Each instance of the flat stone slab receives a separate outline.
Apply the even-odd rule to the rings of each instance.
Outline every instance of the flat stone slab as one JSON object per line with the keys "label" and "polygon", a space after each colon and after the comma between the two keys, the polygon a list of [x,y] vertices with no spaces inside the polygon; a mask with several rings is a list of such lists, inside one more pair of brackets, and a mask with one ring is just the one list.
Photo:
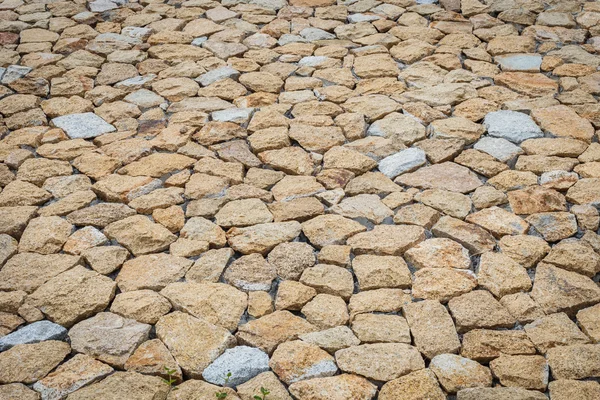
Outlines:
{"label": "flat stone slab", "polygon": [[493,112],[487,114],[484,120],[484,124],[489,135],[495,137],[503,138],[514,143],[520,143],[524,140],[543,136],[543,132],[530,116],[523,113],[507,110],[501,110]]}
{"label": "flat stone slab", "polygon": [[71,114],[52,119],[51,121],[55,126],[64,130],[70,138],[75,139],[82,138],[84,139],[97,137],[103,134],[116,131],[116,128],[112,125],[108,123],[103,119],[92,112],[87,113]]}
{"label": "flat stone slab", "polygon": [[503,71],[514,71],[535,72],[539,72],[542,61],[541,55],[537,54],[511,54],[507,55],[497,56],[495,58],[496,63],[498,63]]}

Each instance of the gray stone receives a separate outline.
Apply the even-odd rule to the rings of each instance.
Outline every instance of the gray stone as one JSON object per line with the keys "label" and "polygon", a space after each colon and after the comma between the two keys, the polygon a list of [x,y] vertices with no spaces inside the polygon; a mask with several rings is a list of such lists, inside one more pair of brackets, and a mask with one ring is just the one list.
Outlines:
{"label": "gray stone", "polygon": [[378,168],[383,174],[392,179],[401,174],[412,171],[426,163],[426,155],[424,151],[419,148],[409,148],[380,160]]}
{"label": "gray stone", "polygon": [[124,98],[125,101],[132,103],[142,108],[148,108],[157,106],[167,101],[161,96],[147,89],[141,89],[131,93]]}
{"label": "gray stone", "polygon": [[240,73],[239,71],[233,68],[228,66],[218,68],[214,69],[204,74],[195,79],[203,86],[208,86],[213,83],[225,79],[230,78],[235,79],[239,77]]}
{"label": "gray stone", "polygon": [[71,139],[85,138],[91,138],[99,136],[105,133],[113,132],[117,129],[112,125],[108,123],[103,119],[92,112],[87,113],[71,114],[55,118],[51,121],[55,126],[64,130]]}
{"label": "gray stone", "polygon": [[[216,385],[234,387],[243,383],[253,378],[261,373],[269,370],[269,358],[267,354],[260,349],[246,346],[238,346],[227,350],[212,363],[203,371],[202,376],[205,380]],[[229,372],[231,375],[228,382],[225,381]]]}
{"label": "gray stone", "polygon": [[0,352],[5,351],[19,344],[30,344],[50,340],[63,340],[67,334],[67,329],[50,321],[44,320],[42,321],[35,322],[7,335],[1,338],[0,339]]}
{"label": "gray stone", "polygon": [[486,153],[494,157],[500,161],[505,162],[510,160],[516,156],[523,153],[522,149],[505,139],[501,138],[483,137],[474,145],[475,149]]}
{"label": "gray stone", "polygon": [[248,122],[253,112],[253,108],[231,108],[227,109],[213,112],[211,115],[213,121],[226,122],[231,122],[240,124],[244,124]]}
{"label": "gray stone", "polygon": [[107,11],[118,8],[118,5],[111,1],[107,0],[97,0],[95,1],[89,3],[90,9],[90,11],[95,12],[102,12]]}
{"label": "gray stone", "polygon": [[336,37],[335,35],[318,28],[308,27],[310,28],[305,28],[300,31],[300,36],[309,41],[324,40],[335,39]]}
{"label": "gray stone", "polygon": [[490,136],[503,138],[515,143],[520,143],[527,139],[542,137],[543,133],[531,117],[523,113],[507,110],[502,110],[493,112],[487,114],[484,120],[484,124]]}
{"label": "gray stone", "polygon": [[495,59],[496,63],[498,63],[503,71],[514,71],[535,72],[539,72],[542,61],[541,55],[537,54],[510,54],[506,55],[496,56]]}
{"label": "gray stone", "polygon": [[11,65],[6,68],[4,73],[0,82],[3,84],[8,84],[27,75],[33,68],[23,66],[15,65]]}

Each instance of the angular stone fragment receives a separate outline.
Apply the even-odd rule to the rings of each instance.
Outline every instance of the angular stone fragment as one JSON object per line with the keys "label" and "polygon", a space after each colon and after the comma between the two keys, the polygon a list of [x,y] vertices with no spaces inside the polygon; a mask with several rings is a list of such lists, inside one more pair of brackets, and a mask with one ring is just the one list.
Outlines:
{"label": "angular stone fragment", "polygon": [[549,349],[546,356],[549,365],[554,379],[582,379],[600,376],[600,363],[597,362],[600,358],[600,345],[596,344],[579,344],[581,345],[562,346]]}
{"label": "angular stone fragment", "polygon": [[401,255],[411,247],[425,239],[424,229],[418,226],[406,225],[378,225],[368,232],[358,233],[347,240],[347,244],[351,246],[355,254],[397,255]]}
{"label": "angular stone fragment", "polygon": [[276,268],[278,276],[284,279],[298,279],[305,269],[314,265],[315,261],[314,249],[309,244],[298,242],[291,242],[289,243],[282,243],[275,247],[268,255],[268,262]]}
{"label": "angular stone fragment", "polygon": [[95,114],[90,112],[91,113],[73,114],[67,115],[55,118],[51,121],[53,125],[64,130],[71,139],[85,138],[93,138],[116,130],[114,126],[108,123],[103,119]]}
{"label": "angular stone fragment", "polygon": [[493,249],[495,245],[495,240],[491,234],[479,227],[448,216],[443,216],[432,229],[432,232],[439,237],[452,239],[465,247],[473,254],[479,254]]}
{"label": "angular stone fragment", "polygon": [[398,183],[409,186],[413,186],[424,189],[440,189],[463,193],[468,193],[482,185],[482,182],[478,179],[476,175],[467,168],[451,162],[440,163],[431,166],[422,168],[415,172],[402,175],[396,179]]}
{"label": "angular stone fragment", "polygon": [[508,387],[496,387],[492,388],[472,388],[464,389],[458,392],[457,397],[458,400],[535,400],[547,400],[547,398],[542,392],[531,390],[527,390],[522,388]]}
{"label": "angular stone fragment", "polygon": [[299,235],[301,231],[301,225],[296,221],[282,222],[276,223],[260,224],[244,228],[231,228],[227,233],[227,239],[231,248],[244,254],[257,253],[265,254],[281,243],[291,241]]}
{"label": "angular stone fragment", "polygon": [[356,196],[347,198],[330,208],[331,213],[342,215],[344,217],[354,219],[365,219],[376,224],[382,223],[384,219],[393,215],[393,211],[383,204],[377,195],[365,194],[361,194]]}
{"label": "angular stone fragment", "polygon": [[60,366],[54,371],[39,381],[34,384],[33,388],[45,399],[55,399],[64,398],[69,394],[83,387],[93,383],[109,375],[114,371],[112,367],[83,354],[78,354]]}
{"label": "angular stone fragment", "polygon": [[373,379],[383,381],[388,381],[399,377],[420,369],[424,368],[424,362],[418,351],[413,347],[409,345],[401,343],[380,343],[376,344],[367,344],[339,350],[335,354],[337,363],[341,371],[355,373]]}
{"label": "angular stone fragment", "polygon": [[324,378],[317,378],[294,383],[289,388],[290,393],[296,398],[300,400],[316,400],[320,399],[339,400],[369,400],[373,399],[377,392],[377,388],[365,378],[351,374],[342,374],[336,376]]}
{"label": "angular stone fragment", "polygon": [[170,283],[180,280],[186,273],[192,264],[192,261],[181,257],[173,256],[169,254],[160,253],[158,254],[151,254],[138,257],[125,262],[118,275],[115,280],[123,292],[142,289],[161,290]]}
{"label": "angular stone fragment", "polygon": [[420,270],[415,273],[412,288],[412,293],[415,298],[434,300],[438,300],[442,302],[446,302],[450,299],[473,290],[477,285],[477,280],[471,271],[463,270],[457,270],[449,268],[426,268]]}
{"label": "angular stone fragment", "polygon": [[414,400],[419,399],[442,400],[446,399],[446,396],[440,387],[435,374],[429,369],[422,369],[388,382],[381,388],[379,395],[379,399],[384,400]]}
{"label": "angular stone fragment", "polygon": [[437,377],[442,387],[449,393],[455,393],[465,388],[478,387],[489,387],[492,383],[492,375],[489,369],[476,362],[460,356],[452,354],[441,354],[436,356],[431,360],[430,367]]}
{"label": "angular stone fragment", "polygon": [[204,370],[227,349],[235,345],[235,339],[227,330],[181,312],[174,312],[160,318],[156,325],[156,335],[168,348],[185,374],[193,378],[199,378]]}
{"label": "angular stone fragment", "polygon": [[528,389],[545,390],[548,383],[548,367],[543,356],[511,355],[503,355],[489,363],[490,367],[495,377],[497,377],[504,386],[511,386],[522,387]]}
{"label": "angular stone fragment", "polygon": [[81,266],[77,266],[52,278],[39,287],[28,299],[29,303],[38,308],[51,320],[61,325],[68,327],[79,321],[105,309],[115,295],[116,284],[109,278]]}
{"label": "angular stone fragment", "polygon": [[360,255],[355,257],[352,263],[353,270],[357,278],[360,290],[378,289],[384,287],[408,287],[411,283],[411,277],[407,265],[401,257],[391,256]]}
{"label": "angular stone fragment", "polygon": [[580,331],[575,323],[564,313],[557,313],[544,316],[524,326],[524,329],[527,335],[539,351],[544,354],[551,348],[559,346],[582,344],[588,343],[589,339]]}
{"label": "angular stone fragment", "polygon": [[337,366],[333,357],[326,352],[315,345],[301,341],[289,341],[279,345],[272,355],[269,365],[283,382],[290,384],[300,381],[316,378],[322,378],[334,375],[337,371]]}
{"label": "angular stone fragment", "polygon": [[564,196],[554,190],[537,186],[533,186],[525,189],[512,191],[508,193],[508,199],[512,209],[515,214],[531,214],[543,212],[562,211],[566,211],[566,202]]}
{"label": "angular stone fragment", "polygon": [[177,238],[174,235],[161,225],[151,222],[146,216],[137,215],[118,221],[112,223],[106,227],[104,232],[109,238],[113,238],[129,250],[136,256],[164,250]]}
{"label": "angular stone fragment", "polygon": [[165,287],[160,293],[172,303],[175,310],[181,310],[187,312],[196,317],[216,325],[224,327],[232,331],[236,328],[247,306],[247,296],[243,293],[226,284],[216,283],[174,282]]}
{"label": "angular stone fragment", "polygon": [[71,347],[65,342],[51,340],[38,343],[18,345],[4,352],[0,353],[0,383],[4,384],[21,382],[27,384],[33,383],[44,377],[58,365],[71,352]]}
{"label": "angular stone fragment", "polygon": [[578,310],[597,303],[600,299],[600,289],[595,282],[584,276],[574,272],[564,270],[544,263],[539,265],[536,269],[536,274],[532,291],[531,296],[542,308],[547,313],[559,312],[563,311],[569,314],[574,314]]}
{"label": "angular stone fragment", "polygon": [[541,128],[557,137],[569,137],[581,140],[589,143],[594,134],[594,129],[590,122],[583,118],[579,117],[575,111],[567,106],[563,105],[532,110],[532,118],[539,124]]}
{"label": "angular stone fragment", "polygon": [[[205,369],[202,375],[205,380],[216,385],[232,386],[232,387],[240,385],[253,378],[257,375],[268,370],[269,366],[269,358],[267,354],[260,350],[255,348],[244,346],[238,346],[227,350]],[[225,380],[230,372],[232,377],[227,381]]]}
{"label": "angular stone fragment", "polygon": [[315,288],[317,292],[339,296],[345,299],[349,298],[353,292],[354,288],[354,283],[352,275],[347,269],[338,266],[326,264],[317,264],[315,267],[305,269],[300,279],[300,282],[308,286]]}
{"label": "angular stone fragment", "polygon": [[486,362],[499,357],[504,354],[509,355],[531,355],[536,353],[535,347],[523,331],[477,329],[468,332],[464,334],[461,352],[462,356],[481,362]]}
{"label": "angular stone fragment", "polygon": [[19,248],[19,252],[33,252],[43,254],[58,253],[73,230],[73,226],[62,218],[55,216],[51,217],[39,217],[30,221],[21,238]]}
{"label": "angular stone fragment", "polygon": [[508,328],[512,328],[516,321],[500,303],[488,292],[484,290],[476,290],[452,299],[448,302],[448,307],[456,322],[457,330],[463,332],[478,328],[498,328],[503,327]]}
{"label": "angular stone fragment", "polygon": [[481,257],[477,276],[479,285],[488,290],[497,297],[502,297],[506,295],[522,291],[529,291],[532,285],[531,280],[524,268],[508,256],[501,253],[486,252]]}
{"label": "angular stone fragment", "polygon": [[155,324],[160,317],[168,313],[171,309],[171,305],[169,301],[159,294],[151,290],[141,290],[137,291],[131,291],[118,294],[115,298],[111,306],[110,311],[123,317],[137,320],[139,322],[149,324]]}
{"label": "angular stone fragment", "polygon": [[147,375],[153,375],[162,377],[168,380],[169,376],[165,368],[173,370],[170,374],[176,381],[181,381],[182,377],[182,372],[175,360],[166,347],[159,339],[154,339],[143,342],[128,359],[124,367],[128,371],[138,372]]}
{"label": "angular stone fragment", "polygon": [[484,120],[484,124],[490,136],[503,138],[517,144],[529,139],[544,136],[541,130],[529,116],[523,113],[507,110],[502,110],[493,112],[487,114]]}
{"label": "angular stone fragment", "polygon": [[243,400],[254,400],[253,397],[256,393],[260,393],[260,387],[267,388],[274,399],[285,400],[291,400],[291,399],[286,388],[279,380],[274,373],[269,371],[270,372],[264,372],[244,383],[236,387],[237,393]]}
{"label": "angular stone fragment", "polygon": [[549,213],[539,213],[530,215],[526,220],[528,222],[548,241],[553,242],[567,238],[573,235],[577,232],[577,223],[574,215],[566,212],[551,212]]}
{"label": "angular stone fragment", "polygon": [[166,398],[169,388],[160,378],[141,374],[133,372],[122,372],[118,371],[99,382],[80,389],[69,395],[69,398],[76,400],[91,400],[99,397],[108,400],[116,400],[126,398],[133,400],[161,399]]}
{"label": "angular stone fragment", "polygon": [[448,353],[457,353],[460,347],[460,344],[454,323],[445,307],[435,300],[426,300],[424,301],[407,304],[403,307],[403,313],[407,320],[414,338],[415,344],[421,353],[430,359],[439,354]]}
{"label": "angular stone fragment", "polygon": [[550,246],[541,238],[533,236],[521,235],[516,235],[514,236],[504,236],[499,242],[499,246],[500,250],[525,268],[530,268],[536,265],[550,250]]}
{"label": "angular stone fragment", "polygon": [[63,340],[67,334],[67,330],[60,325],[47,321],[39,321],[31,324],[0,338],[0,351],[5,351],[17,345],[37,343],[49,340]]}
{"label": "angular stone fragment", "polygon": [[378,167],[381,172],[389,178],[392,179],[404,173],[413,171],[426,163],[425,152],[418,148],[408,148],[410,149],[403,150],[393,155],[388,156],[379,161]]}
{"label": "angular stone fragment", "polygon": [[406,251],[404,255],[405,259],[414,267],[418,269],[427,268],[447,268],[468,269],[471,265],[468,250],[458,243],[450,239],[444,238],[432,238],[424,241]]}
{"label": "angular stone fragment", "polygon": [[567,400],[577,398],[588,398],[592,399],[600,396],[600,383],[593,381],[581,381],[565,379],[561,379],[550,382],[548,389],[553,400]]}
{"label": "angular stone fragment", "polygon": [[351,329],[346,326],[336,326],[338,327],[330,328],[325,330],[303,334],[298,337],[305,342],[314,344],[327,351],[330,353],[334,353],[338,350],[349,347],[359,345],[361,341],[355,336]]}
{"label": "angular stone fragment", "polygon": [[80,257],[61,254],[42,255],[35,253],[21,253],[10,258],[0,271],[0,290],[21,290],[30,293],[52,278],[72,268],[81,263]]}

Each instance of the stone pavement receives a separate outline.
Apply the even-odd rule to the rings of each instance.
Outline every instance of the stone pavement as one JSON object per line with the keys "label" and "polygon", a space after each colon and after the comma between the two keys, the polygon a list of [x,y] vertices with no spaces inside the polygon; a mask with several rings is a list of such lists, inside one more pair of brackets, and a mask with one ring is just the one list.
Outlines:
{"label": "stone pavement", "polygon": [[600,400],[600,143],[600,2],[579,0],[92,0],[0,0],[0,400],[258,400]]}

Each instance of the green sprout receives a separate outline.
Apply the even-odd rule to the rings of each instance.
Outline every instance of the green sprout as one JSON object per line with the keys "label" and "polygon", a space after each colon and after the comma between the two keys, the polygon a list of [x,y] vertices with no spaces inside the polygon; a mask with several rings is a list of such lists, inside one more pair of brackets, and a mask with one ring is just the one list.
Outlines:
{"label": "green sprout", "polygon": [[262,396],[258,395],[254,395],[253,398],[255,400],[266,400],[266,396],[270,394],[270,391],[267,389],[263,387],[261,387],[260,390]]}
{"label": "green sprout", "polygon": [[167,376],[167,378],[162,378],[163,382],[165,382],[171,389],[172,390],[176,390],[178,389],[175,385],[178,379],[173,376],[177,373],[177,369],[171,369],[166,366],[164,366]]}
{"label": "green sprout", "polygon": [[[223,391],[221,392],[217,391],[216,393],[215,391],[215,397],[218,399],[225,399],[227,396],[227,392]],[[232,375],[231,372],[228,372],[225,378],[224,386],[225,384],[226,386],[229,382]]]}

